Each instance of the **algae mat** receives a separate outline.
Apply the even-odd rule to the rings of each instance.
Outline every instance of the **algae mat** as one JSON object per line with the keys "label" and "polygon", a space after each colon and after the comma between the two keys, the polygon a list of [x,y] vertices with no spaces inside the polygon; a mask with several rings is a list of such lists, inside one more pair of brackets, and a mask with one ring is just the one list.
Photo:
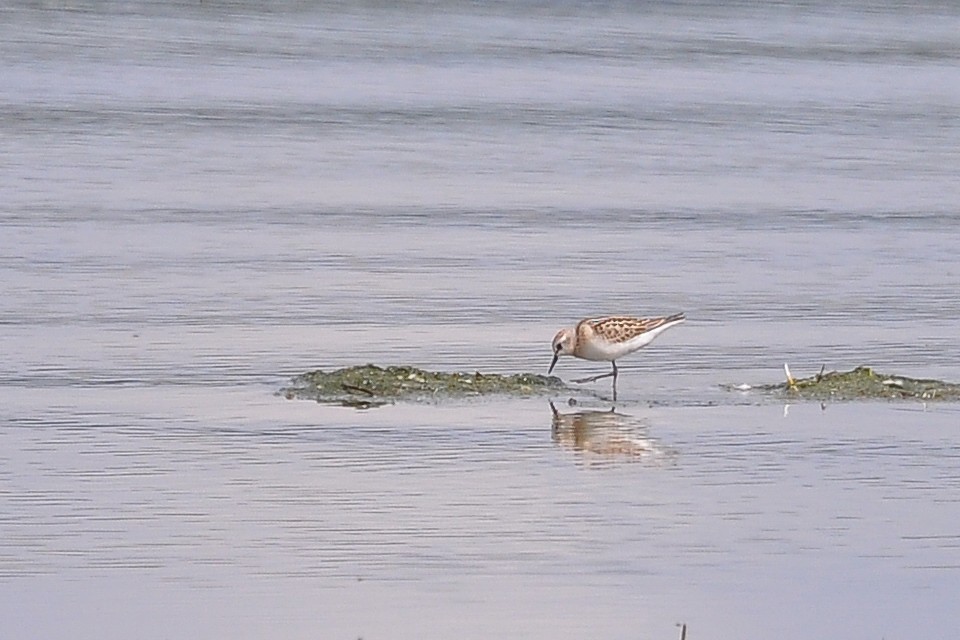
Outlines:
{"label": "algae mat", "polygon": [[[359,408],[375,407],[399,401],[437,403],[448,400],[492,396],[527,397],[573,391],[583,393],[582,389],[569,387],[558,377],[527,373],[509,375],[456,372],[437,372],[406,366],[381,367],[369,364],[328,371],[316,370],[293,377],[290,385],[278,392],[288,399],[304,399]],[[960,384],[931,379],[920,379],[877,372],[870,367],[862,366],[846,372],[831,371],[804,378],[795,378],[787,372],[787,380],[783,383],[753,386],[741,385],[722,385],[730,390],[762,392],[778,398],[820,401],[891,400],[960,401]]]}
{"label": "algae mat", "polygon": [[526,396],[543,395],[569,389],[558,377],[526,373],[509,375],[454,372],[437,372],[404,366],[381,367],[369,364],[330,371],[317,370],[299,375],[292,379],[291,386],[281,389],[280,393],[289,399],[306,399],[362,408],[388,404],[396,401],[437,402],[447,399],[497,395]]}
{"label": "algae mat", "polygon": [[786,368],[787,380],[779,384],[754,387],[759,390],[772,393],[784,398],[794,398],[824,401],[828,400],[843,401],[865,399],[905,399],[927,401],[960,401],[960,384],[931,379],[919,379],[877,372],[870,367],[862,366],[846,372],[831,371],[804,378],[794,379]]}

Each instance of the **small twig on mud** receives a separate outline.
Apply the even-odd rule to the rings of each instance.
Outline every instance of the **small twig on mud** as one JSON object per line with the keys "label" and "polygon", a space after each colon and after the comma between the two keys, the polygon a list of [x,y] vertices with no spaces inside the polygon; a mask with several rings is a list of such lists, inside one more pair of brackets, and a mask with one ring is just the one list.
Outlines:
{"label": "small twig on mud", "polygon": [[787,363],[784,364],[784,369],[788,386],[792,388],[796,386],[796,381],[793,377],[790,371]]}
{"label": "small twig on mud", "polygon": [[351,391],[362,393],[372,397],[376,394],[371,390],[361,387],[345,383],[342,383],[341,386],[344,390]]}

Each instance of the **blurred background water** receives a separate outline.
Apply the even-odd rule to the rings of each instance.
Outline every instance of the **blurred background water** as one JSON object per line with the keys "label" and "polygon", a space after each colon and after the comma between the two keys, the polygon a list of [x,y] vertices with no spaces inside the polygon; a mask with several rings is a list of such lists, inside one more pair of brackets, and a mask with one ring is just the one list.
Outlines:
{"label": "blurred background water", "polygon": [[[866,364],[903,374],[959,379],[960,87],[960,11],[953,3],[548,3],[18,2],[0,9],[0,583],[3,637],[213,637],[672,637],[682,619],[701,637],[944,636],[958,621],[950,596],[960,583],[956,406],[775,406],[719,389],[719,383],[778,381],[785,361],[799,374]],[[369,362],[499,372],[546,370],[552,333],[588,314],[661,314],[680,310],[689,320],[622,364],[617,416],[566,407],[558,425],[545,400],[386,409],[363,413],[285,401],[272,394],[293,373]],[[597,374],[599,365],[563,361],[562,376]]]}

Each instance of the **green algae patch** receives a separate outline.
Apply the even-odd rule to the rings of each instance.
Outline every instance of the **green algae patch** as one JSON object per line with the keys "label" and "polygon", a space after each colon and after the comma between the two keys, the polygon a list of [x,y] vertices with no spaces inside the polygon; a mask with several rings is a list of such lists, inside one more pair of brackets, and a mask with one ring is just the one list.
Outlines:
{"label": "green algae patch", "polygon": [[399,401],[420,402],[440,402],[444,400],[496,395],[523,396],[541,395],[567,390],[566,385],[557,377],[525,373],[509,375],[455,372],[437,372],[404,366],[381,367],[369,364],[328,371],[318,370],[305,373],[293,378],[289,387],[281,389],[280,394],[289,399],[305,399],[360,408],[374,407]]}
{"label": "green algae patch", "polygon": [[849,371],[841,372],[833,371],[824,373],[822,369],[820,373],[810,377],[796,379],[791,376],[787,367],[787,380],[781,384],[759,386],[754,388],[775,394],[783,398],[793,398],[826,401],[843,401],[867,399],[909,400],[932,401],[960,401],[960,384],[931,379],[919,379],[876,372],[871,367],[861,366]]}

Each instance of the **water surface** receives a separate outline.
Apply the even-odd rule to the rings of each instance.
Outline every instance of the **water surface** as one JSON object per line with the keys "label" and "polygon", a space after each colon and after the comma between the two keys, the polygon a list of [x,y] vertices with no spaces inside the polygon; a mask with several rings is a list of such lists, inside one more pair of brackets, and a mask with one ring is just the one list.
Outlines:
{"label": "water surface", "polygon": [[[0,12],[0,134],[0,634],[4,637],[672,638],[686,621],[692,637],[951,637],[960,572],[957,406],[929,404],[783,405],[719,385],[779,381],[785,361],[797,376],[866,364],[904,375],[960,380],[958,332],[960,159],[960,13],[950,3],[647,4],[279,4],[141,3],[14,4]],[[570,406],[567,396],[543,399],[400,405],[362,412],[282,399],[274,393],[290,376],[313,368],[375,363],[490,372],[545,371],[554,331],[589,314],[663,314],[682,310],[689,320],[621,364],[618,406],[603,401],[607,380]],[[556,369],[565,379],[601,373],[605,366],[564,359]]]}

